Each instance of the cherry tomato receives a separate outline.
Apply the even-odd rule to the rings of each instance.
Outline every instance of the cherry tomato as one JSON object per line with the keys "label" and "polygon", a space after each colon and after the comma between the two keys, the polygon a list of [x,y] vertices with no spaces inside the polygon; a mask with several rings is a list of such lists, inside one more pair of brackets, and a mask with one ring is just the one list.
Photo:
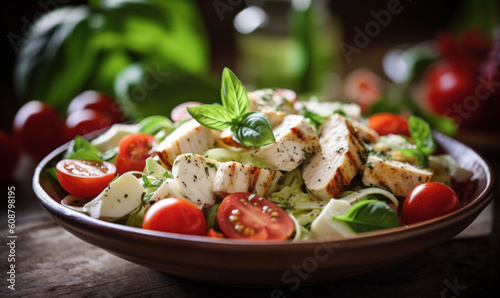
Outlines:
{"label": "cherry tomato", "polygon": [[402,217],[405,224],[411,224],[439,217],[460,209],[460,203],[458,197],[452,189],[442,183],[434,182],[428,182],[415,187],[406,198],[403,204],[402,213]]}
{"label": "cherry tomato", "polygon": [[15,170],[19,161],[20,155],[20,151],[13,137],[2,131],[0,131],[0,147],[2,152],[0,155],[0,181],[8,180],[12,178]]}
{"label": "cherry tomato", "polygon": [[410,133],[408,127],[408,123],[406,119],[398,115],[389,113],[378,113],[368,117],[367,122],[368,126],[374,130],[380,135],[396,134],[403,135],[410,137]]}
{"label": "cherry tomato", "polygon": [[217,213],[217,220],[220,228],[224,235],[229,238],[265,240],[265,239],[282,240],[288,239],[294,231],[294,224],[289,215],[274,203],[266,199],[251,193],[234,193],[225,197],[220,206]]}
{"label": "cherry tomato", "polygon": [[66,133],[64,123],[56,110],[46,103],[38,101],[30,101],[21,107],[16,114],[13,123],[13,129],[16,140],[21,149],[37,160],[41,159],[53,150],[64,143],[66,140]]}
{"label": "cherry tomato", "polygon": [[181,234],[205,236],[207,232],[206,221],[203,213],[190,202],[179,198],[168,198],[159,201],[152,205],[147,211],[144,217],[142,227],[145,229],[161,231]]}
{"label": "cherry tomato", "polygon": [[171,114],[171,120],[174,122],[179,122],[186,119],[192,118],[190,114],[188,113],[186,108],[188,107],[192,107],[202,105],[202,103],[200,102],[188,101],[190,102],[185,102],[178,105],[172,109]]}
{"label": "cherry tomato", "polygon": [[138,134],[131,134],[127,135],[120,140],[116,166],[120,175],[126,172],[131,171],[142,171],[144,168],[146,159],[151,156],[150,152],[154,146],[158,145],[153,136],[146,134],[140,133]]}
{"label": "cherry tomato", "polygon": [[292,91],[294,90],[286,89],[276,89],[274,92],[275,95],[281,96],[287,100],[292,106],[296,103],[297,97],[296,92]]}
{"label": "cherry tomato", "polygon": [[467,67],[463,67],[459,65],[450,63],[445,61],[441,61],[430,68],[425,78],[425,82],[427,90],[427,103],[433,112],[455,118],[460,118],[460,123],[471,123],[480,118],[483,111],[483,104],[477,99],[476,92],[476,87],[481,86],[477,80],[475,71],[471,70]]}
{"label": "cherry tomato", "polygon": [[67,114],[69,115],[77,111],[85,109],[90,109],[98,111],[103,114],[108,118],[114,123],[120,123],[125,119],[124,114],[121,109],[117,101],[113,98],[103,93],[95,91],[90,90],[79,94],[71,101],[67,109]]}
{"label": "cherry tomato", "polygon": [[344,85],[344,95],[349,99],[360,105],[363,114],[364,113],[368,112],[372,105],[380,98],[382,93],[381,91],[383,87],[382,85],[382,81],[375,73],[370,70],[366,69],[357,69],[348,74],[346,77]]}
{"label": "cherry tomato", "polygon": [[89,109],[85,109],[81,110],[78,110],[72,113],[67,117],[66,121],[66,125],[68,133],[68,138],[73,139],[77,135],[84,135],[89,133],[95,131],[111,126],[113,122],[103,114],[95,110]]}
{"label": "cherry tomato", "polygon": [[112,164],[108,162],[104,162],[70,159],[65,159],[58,162],[56,166],[58,180],[62,187],[71,194],[80,197],[94,197],[100,194],[108,185],[115,176],[116,174],[116,167]]}

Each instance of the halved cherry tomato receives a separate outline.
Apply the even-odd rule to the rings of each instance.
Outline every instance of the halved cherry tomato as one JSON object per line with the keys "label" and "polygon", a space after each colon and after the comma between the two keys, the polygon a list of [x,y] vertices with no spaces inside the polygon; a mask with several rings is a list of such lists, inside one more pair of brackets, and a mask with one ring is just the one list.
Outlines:
{"label": "halved cherry tomato", "polygon": [[161,231],[182,234],[204,236],[207,232],[206,221],[202,212],[194,205],[188,201],[177,198],[169,198],[158,201],[149,208],[144,217],[142,227],[145,229]]}
{"label": "halved cherry tomato", "polygon": [[217,213],[217,219],[219,227],[225,236],[229,238],[263,240],[267,239],[278,240],[284,240],[289,238],[292,234],[294,230],[294,224],[289,215],[274,203],[264,198],[251,193],[234,193],[225,197],[220,206]]}
{"label": "halved cherry tomato", "polygon": [[151,151],[153,147],[157,145],[157,143],[153,136],[147,134],[140,133],[136,134],[130,134],[124,137],[120,140],[116,166],[119,174],[122,174],[129,171],[142,171],[144,168],[146,159],[151,156]]}
{"label": "halved cherry tomato", "polygon": [[65,159],[58,162],[56,166],[58,180],[62,187],[71,194],[80,197],[94,197],[100,194],[105,189],[116,174],[116,168],[112,163],[104,162],[81,160],[69,159]]}
{"label": "halved cherry tomato", "polygon": [[107,116],[100,112],[95,110],[89,109],[85,109],[81,110],[78,110],[69,115],[66,120],[66,125],[68,133],[68,138],[73,139],[77,135],[84,135],[91,132],[105,128],[109,127],[114,123]]}
{"label": "halved cherry tomato", "polygon": [[20,158],[20,151],[13,137],[2,131],[0,131],[0,147],[2,151],[0,155],[0,169],[2,169],[0,172],[0,181],[8,180],[8,179],[12,178]]}
{"label": "halved cherry tomato", "polygon": [[410,131],[409,133],[408,123],[406,119],[398,115],[389,113],[377,113],[367,118],[367,122],[368,126],[374,130],[380,135],[396,134],[405,136],[410,137]]}
{"label": "halved cherry tomato", "polygon": [[37,160],[41,159],[53,150],[64,143],[66,140],[66,133],[64,123],[56,110],[46,103],[38,101],[30,101],[21,107],[16,114],[13,123],[13,128],[15,137],[22,150]]}
{"label": "halved cherry tomato", "polygon": [[442,183],[434,182],[428,182],[415,187],[406,198],[403,204],[402,213],[402,217],[405,224],[411,224],[435,218],[452,212],[460,209],[460,203],[458,197],[452,189]]}
{"label": "halved cherry tomato", "polygon": [[274,92],[274,94],[282,97],[288,101],[292,106],[296,103],[297,97],[296,92],[292,90],[288,89],[276,89]]}
{"label": "halved cherry tomato", "polygon": [[174,122],[178,122],[191,118],[191,116],[187,111],[186,107],[192,107],[202,105],[202,103],[200,102],[189,101],[180,104],[173,108],[171,112],[171,120]]}
{"label": "halved cherry tomato", "polygon": [[117,101],[113,98],[101,92],[89,90],[81,93],[74,98],[70,103],[67,109],[67,114],[69,115],[77,111],[85,109],[91,109],[99,112],[103,114],[108,118],[114,123],[120,123],[125,119],[124,114]]}

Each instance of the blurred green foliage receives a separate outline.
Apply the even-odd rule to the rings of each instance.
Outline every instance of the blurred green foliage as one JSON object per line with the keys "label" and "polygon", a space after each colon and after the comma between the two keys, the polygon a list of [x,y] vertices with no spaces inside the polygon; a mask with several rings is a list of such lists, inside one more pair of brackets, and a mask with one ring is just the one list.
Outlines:
{"label": "blurred green foliage", "polygon": [[[213,91],[217,97],[219,84],[208,79],[209,61],[208,41],[196,3],[190,0],[90,0],[88,6],[66,6],[49,12],[38,20],[30,30],[17,59],[14,76],[16,91],[19,97],[26,101],[35,99],[45,101],[63,110],[75,95],[85,90],[91,89],[122,96],[121,102],[131,102],[130,96],[122,89],[118,89],[119,95],[115,91],[115,87],[127,86],[133,83],[128,75],[130,67],[156,70],[160,68],[162,73],[169,73],[155,82],[155,87],[147,90],[147,96],[129,106],[131,117],[143,116],[152,113],[157,114],[162,111],[168,112],[179,101],[202,99],[206,92]],[[146,78],[133,81],[142,84]],[[150,103],[156,104],[156,107],[144,107]],[[205,84],[198,89],[197,82]],[[120,82],[121,78],[127,82]]]}

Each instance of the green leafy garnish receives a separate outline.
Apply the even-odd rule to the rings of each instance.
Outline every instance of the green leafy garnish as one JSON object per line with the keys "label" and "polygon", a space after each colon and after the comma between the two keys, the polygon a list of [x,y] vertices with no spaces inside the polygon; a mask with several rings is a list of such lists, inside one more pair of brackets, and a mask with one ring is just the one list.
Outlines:
{"label": "green leafy garnish", "polygon": [[[270,130],[270,124],[268,118],[263,114],[259,112],[252,112],[245,114],[240,122],[236,127],[233,132],[234,133],[233,138],[238,142],[246,146],[253,147],[258,147],[267,145],[273,143],[275,140],[275,138],[271,128]],[[234,126],[231,128],[235,128]]]}
{"label": "green leafy garnish", "polygon": [[145,118],[138,123],[139,127],[139,132],[151,135],[155,135],[156,134],[162,130],[166,130],[168,132],[172,131],[173,127],[173,124],[171,120],[164,116],[158,115],[153,115],[155,116],[150,116]]}
{"label": "green leafy garnish", "polygon": [[305,108],[304,108],[302,113],[305,119],[312,125],[317,129],[320,127],[322,123],[332,115],[335,114],[339,114],[345,117],[346,117],[346,115],[344,111],[340,109],[337,109],[333,111],[330,115],[324,116],[311,111]]}
{"label": "green leafy garnish", "polygon": [[201,124],[212,129],[222,130],[230,126],[233,133],[233,138],[238,142],[246,146],[253,147],[258,147],[267,145],[273,143],[275,139],[271,126],[266,116],[259,112],[247,112],[249,104],[247,93],[242,83],[230,69],[225,68],[222,77],[221,98],[222,106],[217,104],[196,106],[197,107],[188,107],[187,110],[192,117]]}
{"label": "green leafy garnish", "polygon": [[340,221],[348,225],[354,232],[359,233],[391,228],[398,227],[400,226],[400,221],[396,212],[385,203],[375,200],[368,200],[356,204],[344,214],[339,216],[335,216],[331,219],[335,221]]}
{"label": "green leafy garnish", "polygon": [[428,167],[428,156],[434,152],[436,148],[436,144],[432,134],[432,131],[429,124],[422,119],[412,115],[409,119],[409,128],[411,136],[414,141],[417,148],[413,149],[400,149],[400,152],[407,157],[416,158],[419,166],[424,167]]}
{"label": "green leafy garnish", "polygon": [[216,216],[219,208],[220,204],[214,204],[210,209],[207,216],[207,229],[215,228],[217,224]]}
{"label": "green leafy garnish", "polygon": [[101,152],[94,146],[88,141],[84,139],[80,136],[76,136],[69,146],[64,156],[64,159],[76,159],[96,161],[100,162],[104,160],[101,156]]}

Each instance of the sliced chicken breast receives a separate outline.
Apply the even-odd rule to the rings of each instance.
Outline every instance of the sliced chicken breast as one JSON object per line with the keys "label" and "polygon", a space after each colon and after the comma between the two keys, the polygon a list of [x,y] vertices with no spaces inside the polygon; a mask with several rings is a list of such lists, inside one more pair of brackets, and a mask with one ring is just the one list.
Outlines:
{"label": "sliced chicken breast", "polygon": [[195,119],[188,121],[180,126],[158,145],[155,151],[159,157],[162,163],[167,169],[171,170],[174,160],[178,155],[186,153],[202,153],[208,149],[215,147],[217,137],[220,132],[215,131],[200,124]]}
{"label": "sliced chicken breast", "polygon": [[173,178],[180,190],[185,196],[187,198],[200,207],[200,209],[207,205],[213,205],[215,202],[215,195],[212,190],[217,171],[218,163],[216,160],[205,158],[201,155],[187,154],[183,154],[176,157],[172,169]]}
{"label": "sliced chicken breast", "polygon": [[278,182],[284,175],[280,172],[261,168],[236,162],[225,162],[219,164],[215,178],[213,187],[213,191],[219,196],[224,197],[230,193],[241,192],[249,192],[263,197],[277,190]]}
{"label": "sliced chicken breast", "polygon": [[284,112],[284,114],[298,114],[291,103],[284,99],[282,95],[278,94],[272,89],[261,89],[248,93],[249,105],[249,111],[259,111],[265,113],[271,111],[275,111]]}
{"label": "sliced chicken breast", "polygon": [[276,140],[273,144],[261,148],[256,154],[257,157],[262,159],[274,169],[285,171],[290,171],[296,168],[314,152],[319,148],[318,136],[313,126],[307,122],[303,116],[299,115],[287,115],[282,123],[273,130]]}
{"label": "sliced chicken breast", "polygon": [[306,186],[311,193],[324,201],[328,201],[332,198],[339,198],[344,189],[350,184],[351,180],[355,177],[366,158],[366,150],[358,134],[355,130],[344,117],[338,114],[334,114],[327,119],[319,128],[319,141],[321,150],[317,152],[303,164],[303,178]]}
{"label": "sliced chicken breast", "polygon": [[372,155],[368,157],[366,165],[364,165],[362,170],[363,172],[362,181],[364,185],[369,186],[377,185],[376,186],[388,187],[394,195],[405,197],[418,185],[431,181],[434,174],[432,170],[428,169],[422,169],[407,163],[391,160],[385,160],[378,156]]}

